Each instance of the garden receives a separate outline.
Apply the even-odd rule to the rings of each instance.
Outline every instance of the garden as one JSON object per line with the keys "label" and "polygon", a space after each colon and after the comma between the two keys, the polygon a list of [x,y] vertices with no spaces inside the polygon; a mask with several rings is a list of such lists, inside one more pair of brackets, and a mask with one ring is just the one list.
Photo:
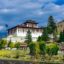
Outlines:
{"label": "garden", "polygon": [[42,62],[53,62],[60,63],[61,61],[61,64],[64,60],[64,56],[58,53],[59,49],[59,46],[54,42],[53,42],[46,44],[46,42],[44,41],[40,41],[42,42],[32,42],[28,45],[27,49],[21,49],[18,44],[18,47],[15,49],[16,48],[11,46],[10,49],[6,49],[3,47],[0,51],[0,59],[7,60],[15,60],[28,61]]}

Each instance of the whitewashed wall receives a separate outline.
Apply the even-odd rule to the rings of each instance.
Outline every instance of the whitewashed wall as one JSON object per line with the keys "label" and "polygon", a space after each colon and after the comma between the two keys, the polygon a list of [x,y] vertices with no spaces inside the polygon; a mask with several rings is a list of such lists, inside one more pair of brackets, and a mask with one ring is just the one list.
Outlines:
{"label": "whitewashed wall", "polygon": [[[13,35],[9,35],[7,38],[8,42],[10,40],[14,42],[24,42],[26,37],[27,31],[28,30],[23,31],[21,28],[20,31],[17,27],[16,36],[17,37],[13,37]],[[39,35],[40,37],[42,34],[41,30],[40,32],[34,31],[36,32],[31,32],[33,42],[34,41],[36,41]]]}

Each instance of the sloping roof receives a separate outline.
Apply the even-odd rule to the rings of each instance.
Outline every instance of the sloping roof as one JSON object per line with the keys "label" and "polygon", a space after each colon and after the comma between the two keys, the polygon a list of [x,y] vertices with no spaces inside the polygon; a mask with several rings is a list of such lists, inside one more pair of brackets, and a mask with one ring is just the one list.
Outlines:
{"label": "sloping roof", "polygon": [[7,30],[13,29],[18,27],[21,28],[26,28],[37,29],[44,29],[41,27],[30,27],[25,24],[27,23],[38,24],[36,21],[30,20],[28,20],[22,24],[15,26]]}
{"label": "sloping roof", "polygon": [[22,25],[18,25],[17,27],[22,28],[29,28],[38,29],[42,29],[42,27],[31,27],[21,24]]}
{"label": "sloping roof", "polygon": [[25,24],[27,23],[38,24],[36,21],[32,20],[27,20],[27,21],[23,23]]}
{"label": "sloping roof", "polygon": [[14,27],[8,29],[8,30],[13,29],[18,27],[19,28],[24,28],[35,29],[43,29],[43,27],[29,27],[25,25],[21,24],[22,25],[18,25]]}
{"label": "sloping roof", "polygon": [[63,23],[64,21],[64,20],[61,21],[56,24],[58,24]]}

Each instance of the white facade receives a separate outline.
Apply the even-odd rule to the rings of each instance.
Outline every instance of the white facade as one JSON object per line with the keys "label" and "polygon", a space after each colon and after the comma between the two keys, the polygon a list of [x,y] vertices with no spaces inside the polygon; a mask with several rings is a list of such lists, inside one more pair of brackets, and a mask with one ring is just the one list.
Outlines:
{"label": "white facade", "polygon": [[21,27],[16,27],[14,32],[13,30],[15,28],[9,30],[13,31],[12,32],[12,33],[8,35],[7,40],[7,41],[11,41],[10,40],[14,42],[24,42],[26,38],[27,31],[30,29],[32,37],[33,42],[34,41],[37,41],[38,36],[41,36],[42,34],[42,29],[41,28],[37,28],[39,27],[35,25],[35,27],[27,27],[28,26],[29,26],[28,24],[26,27],[23,27],[19,28]]}

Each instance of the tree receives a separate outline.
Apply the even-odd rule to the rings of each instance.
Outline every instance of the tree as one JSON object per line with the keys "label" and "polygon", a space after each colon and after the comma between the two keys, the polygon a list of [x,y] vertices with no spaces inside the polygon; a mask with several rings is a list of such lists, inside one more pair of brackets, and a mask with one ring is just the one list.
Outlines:
{"label": "tree", "polygon": [[42,42],[39,42],[40,54],[42,59],[44,60],[46,52],[46,45],[44,41],[40,41]]}
{"label": "tree", "polygon": [[60,32],[59,42],[64,42],[64,31],[62,32]]}
{"label": "tree", "polygon": [[49,39],[47,29],[47,27],[44,27],[43,30],[42,35],[38,37],[37,41],[39,42],[44,41],[48,41]]}
{"label": "tree", "polygon": [[19,49],[20,47],[20,43],[19,42],[15,44],[15,48]]}
{"label": "tree", "polygon": [[0,49],[5,48],[7,44],[7,41],[3,39],[0,41]]}
{"label": "tree", "polygon": [[45,55],[46,51],[46,45],[44,41],[40,41],[42,42],[39,42],[40,53],[41,55]]}
{"label": "tree", "polygon": [[47,26],[49,35],[50,34],[55,33],[56,29],[56,24],[54,20],[53,16],[50,16],[48,20],[48,25]]}
{"label": "tree", "polygon": [[48,41],[49,39],[47,29],[47,28],[46,26],[43,30],[42,36],[41,37],[42,41]]}
{"label": "tree", "polygon": [[35,57],[36,58],[40,57],[39,56],[40,51],[39,47],[40,46],[36,43],[33,42],[29,44],[30,54],[30,55]]}
{"label": "tree", "polygon": [[34,44],[33,42],[29,44],[30,54],[30,55],[34,56],[35,54],[35,42]]}
{"label": "tree", "polygon": [[57,33],[57,27],[54,19],[53,16],[50,16],[48,20],[48,23],[47,28],[48,34],[51,34],[53,39],[53,41],[57,41],[57,35],[56,37]]}
{"label": "tree", "polygon": [[30,30],[28,30],[26,36],[26,40],[25,41],[28,45],[31,41],[32,43],[32,38]]}

